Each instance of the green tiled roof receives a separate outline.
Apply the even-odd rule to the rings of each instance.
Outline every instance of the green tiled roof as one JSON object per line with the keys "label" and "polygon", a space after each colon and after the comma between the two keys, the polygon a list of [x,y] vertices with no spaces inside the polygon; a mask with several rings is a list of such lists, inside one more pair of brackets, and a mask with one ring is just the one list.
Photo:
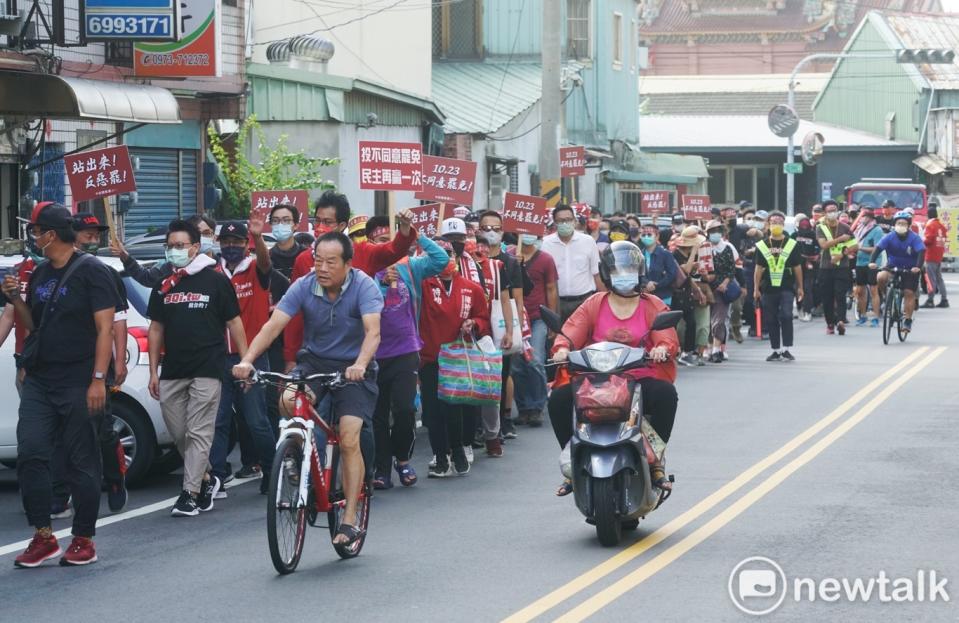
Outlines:
{"label": "green tiled roof", "polygon": [[499,130],[511,120],[534,105],[541,97],[541,66],[537,63],[434,62],[432,68],[432,91],[433,99],[446,116],[444,129],[448,133],[488,134]]}

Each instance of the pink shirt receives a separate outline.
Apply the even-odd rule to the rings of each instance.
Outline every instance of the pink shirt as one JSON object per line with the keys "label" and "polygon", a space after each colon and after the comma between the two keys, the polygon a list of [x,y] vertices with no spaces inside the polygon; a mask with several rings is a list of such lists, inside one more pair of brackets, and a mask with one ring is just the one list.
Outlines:
{"label": "pink shirt", "polygon": [[[649,327],[646,316],[646,299],[640,299],[639,304],[631,317],[624,320],[616,317],[607,299],[601,303],[597,319],[593,328],[591,343],[604,341],[620,343],[633,347],[638,347],[643,345],[640,341],[647,333]],[[635,379],[656,377],[654,371],[650,366],[628,371],[628,375]]]}

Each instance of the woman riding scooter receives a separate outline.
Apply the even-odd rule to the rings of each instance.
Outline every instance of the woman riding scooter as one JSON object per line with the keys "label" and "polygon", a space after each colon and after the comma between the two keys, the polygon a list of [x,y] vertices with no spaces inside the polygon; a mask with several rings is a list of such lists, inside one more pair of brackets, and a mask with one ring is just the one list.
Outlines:
{"label": "woman riding scooter", "polygon": [[[668,442],[673,425],[679,397],[673,384],[676,378],[675,356],[680,352],[678,336],[674,328],[647,333],[657,315],[669,311],[669,307],[653,294],[640,293],[645,274],[645,260],[643,252],[631,241],[612,242],[601,254],[599,270],[601,278],[608,291],[595,294],[585,301],[563,325],[563,334],[555,338],[552,362],[566,361],[570,350],[580,350],[594,343],[608,341],[646,349],[651,362],[649,366],[627,371],[642,388],[644,414],[663,441]],[[573,391],[568,381],[563,386],[554,386],[549,399],[549,416],[561,449],[565,447],[572,435],[573,417]],[[650,467],[653,485],[664,490],[672,489],[663,465],[660,461]],[[557,495],[564,496],[572,492],[572,482],[566,479],[557,491]]]}

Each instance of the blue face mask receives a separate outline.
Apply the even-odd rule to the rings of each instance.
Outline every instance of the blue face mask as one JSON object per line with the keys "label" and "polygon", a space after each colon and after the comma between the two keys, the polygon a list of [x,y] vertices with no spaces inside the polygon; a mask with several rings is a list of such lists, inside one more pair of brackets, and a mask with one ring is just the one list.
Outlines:
{"label": "blue face mask", "polygon": [[221,255],[228,264],[238,264],[247,255],[247,250],[242,247],[221,247]]}
{"label": "blue face mask", "polygon": [[284,242],[290,239],[293,235],[293,226],[289,224],[282,223],[272,226],[272,233],[274,238],[279,242]]}
{"label": "blue face mask", "polygon": [[214,242],[212,237],[201,237],[200,242],[200,253],[207,253],[213,248]]}
{"label": "blue face mask", "polygon": [[641,236],[640,240],[644,246],[649,247],[653,246],[655,242],[655,237],[653,236],[645,235]]}
{"label": "blue face mask", "polygon": [[557,231],[559,235],[563,237],[567,237],[572,236],[575,230],[575,226],[574,223],[562,223],[557,223]]}
{"label": "blue face mask", "polygon": [[534,235],[528,234],[522,234],[521,237],[522,244],[525,246],[532,246],[539,249],[542,241]]}
{"label": "blue face mask", "polygon": [[172,264],[175,268],[185,268],[191,261],[188,249],[166,249],[165,254],[166,260]]}
{"label": "blue face mask", "polygon": [[640,232],[640,228],[636,227],[629,227],[630,237],[634,238],[638,236]]}
{"label": "blue face mask", "polygon": [[636,287],[639,283],[639,276],[636,274],[619,274],[611,276],[611,284],[614,291],[621,293],[634,293]]}
{"label": "blue face mask", "polygon": [[714,232],[709,234],[709,241],[714,244],[719,244],[722,240],[722,235],[723,234]]}

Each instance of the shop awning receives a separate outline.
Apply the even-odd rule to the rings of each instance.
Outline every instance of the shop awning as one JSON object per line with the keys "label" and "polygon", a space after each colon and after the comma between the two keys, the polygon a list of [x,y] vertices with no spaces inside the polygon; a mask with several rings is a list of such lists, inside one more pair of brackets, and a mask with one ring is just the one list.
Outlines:
{"label": "shop awning", "polygon": [[932,154],[924,154],[913,160],[913,163],[918,167],[931,175],[937,175],[945,172],[949,167],[948,163],[936,155]]}
{"label": "shop awning", "polygon": [[673,184],[695,184],[710,177],[704,160],[701,156],[637,151],[631,152],[626,169],[609,169],[605,172],[606,178],[612,181],[633,182],[657,182]]}
{"label": "shop awning", "polygon": [[11,71],[0,71],[0,116],[12,116],[33,119],[41,118],[62,119],[82,119],[140,123],[180,123],[180,114],[177,102],[172,93],[165,89],[152,86],[67,77],[53,75]]}

